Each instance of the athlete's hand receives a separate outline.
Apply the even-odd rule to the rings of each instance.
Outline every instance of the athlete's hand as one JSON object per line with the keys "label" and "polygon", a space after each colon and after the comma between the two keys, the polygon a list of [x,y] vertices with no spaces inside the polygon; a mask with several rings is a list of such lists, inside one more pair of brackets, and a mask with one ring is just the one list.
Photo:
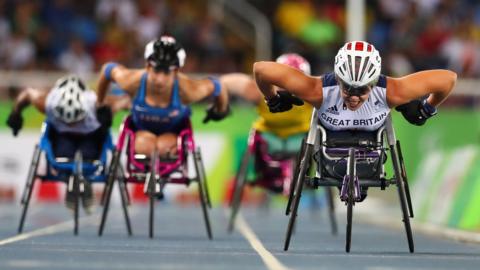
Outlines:
{"label": "athlete's hand", "polygon": [[204,124],[210,121],[211,120],[215,121],[219,121],[223,119],[229,115],[230,113],[230,106],[227,106],[227,107],[226,111],[222,112],[219,112],[216,107],[217,106],[212,105],[206,109],[206,115],[203,121]]}
{"label": "athlete's hand", "polygon": [[113,118],[112,111],[110,107],[106,105],[102,105],[102,106],[97,107],[96,112],[96,116],[98,121],[101,125],[101,127],[107,130],[111,127]]}
{"label": "athlete's hand", "polygon": [[6,123],[12,130],[14,136],[17,136],[23,125],[23,118],[21,114],[21,113],[16,112],[12,111],[8,117]]}
{"label": "athlete's hand", "polygon": [[292,109],[293,105],[300,106],[301,106],[305,103],[300,99],[298,98],[286,91],[282,90],[278,90],[277,95],[267,100],[266,101],[267,105],[269,108],[270,112],[274,113],[287,111],[291,109]]}
{"label": "athlete's hand", "polygon": [[430,118],[435,115],[436,115],[437,111],[435,107],[429,104],[426,99],[421,100],[414,100],[402,105],[396,107],[397,111],[401,112],[404,117],[409,123],[419,126],[424,125],[428,118]]}

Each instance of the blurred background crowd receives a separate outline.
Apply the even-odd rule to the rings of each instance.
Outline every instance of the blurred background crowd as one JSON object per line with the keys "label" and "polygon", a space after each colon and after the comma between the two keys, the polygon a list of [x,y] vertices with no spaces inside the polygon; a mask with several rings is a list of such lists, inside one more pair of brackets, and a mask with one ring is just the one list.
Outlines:
{"label": "blurred background crowd", "polygon": [[[240,38],[235,32],[228,29],[208,11],[208,1],[160,0],[0,0],[0,70],[63,70],[80,74],[96,71],[105,61],[114,60],[132,67],[141,67],[143,63],[143,48],[148,41],[164,33],[172,34],[183,44],[187,52],[186,72],[207,72],[220,73],[236,71],[251,72],[251,65],[255,59],[253,43]],[[480,0],[367,0],[367,39],[379,49],[384,60],[384,73],[395,76],[401,75],[417,70],[432,68],[450,68],[463,77],[474,77],[480,75]],[[314,74],[332,69],[334,55],[345,39],[345,1],[335,0],[250,0],[249,2],[269,18],[273,29],[273,57],[287,51],[296,51],[307,57],[312,63]]]}

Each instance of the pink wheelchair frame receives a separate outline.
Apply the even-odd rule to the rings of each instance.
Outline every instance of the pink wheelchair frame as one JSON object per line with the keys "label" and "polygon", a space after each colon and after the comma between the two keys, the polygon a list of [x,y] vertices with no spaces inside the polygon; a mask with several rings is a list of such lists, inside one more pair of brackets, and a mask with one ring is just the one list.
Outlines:
{"label": "pink wheelchair frame", "polygon": [[[280,153],[278,157],[268,153],[267,148],[268,144],[262,136],[260,132],[255,129],[251,129],[248,139],[247,147],[241,161],[240,167],[235,178],[234,188],[232,198],[230,203],[231,207],[231,215],[227,231],[232,232],[234,227],[234,222],[240,206],[244,189],[247,182],[253,185],[259,186],[271,191],[288,195],[290,191],[293,173],[296,161],[296,153]],[[251,181],[247,180],[249,161],[252,156],[254,157],[257,171],[257,177]]]}
{"label": "pink wheelchair frame", "polygon": [[[108,212],[109,204],[114,182],[116,179],[120,185],[127,183],[140,183],[144,185],[144,192],[149,198],[150,209],[149,216],[149,236],[153,239],[154,217],[154,208],[155,202],[158,198],[163,196],[163,189],[166,184],[183,184],[187,186],[192,182],[198,181],[199,195],[206,227],[208,238],[212,239],[211,228],[207,208],[211,207],[209,196],[207,189],[206,176],[201,155],[199,148],[195,146],[190,119],[186,120],[183,128],[179,133],[177,139],[177,156],[171,159],[165,160],[159,157],[157,152],[153,153],[149,161],[144,157],[139,157],[135,153],[134,145],[135,139],[135,131],[131,117],[132,116],[128,116],[121,125],[120,132],[109,170],[105,195],[103,200],[104,208],[98,234],[102,236]],[[187,168],[188,155],[192,155],[194,162],[196,172],[195,177],[189,178]],[[125,169],[120,165],[120,158],[125,145],[127,157]],[[131,234],[130,222],[128,216],[128,212],[125,210],[127,205],[123,205],[127,226],[128,233]]]}

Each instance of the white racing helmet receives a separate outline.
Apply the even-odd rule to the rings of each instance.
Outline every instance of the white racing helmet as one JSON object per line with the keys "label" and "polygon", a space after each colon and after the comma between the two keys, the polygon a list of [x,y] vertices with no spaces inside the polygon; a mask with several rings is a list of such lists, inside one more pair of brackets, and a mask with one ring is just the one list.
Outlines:
{"label": "white racing helmet", "polygon": [[378,52],[373,45],[363,41],[352,41],[346,43],[338,52],[335,58],[334,71],[336,75],[343,83],[353,87],[358,87],[371,86],[377,83],[381,70],[381,58]]}
{"label": "white racing helmet", "polygon": [[311,74],[311,70],[309,62],[304,58],[298,54],[294,53],[287,53],[280,55],[276,60],[277,63],[281,63],[300,70],[304,72],[305,74],[309,75]]}
{"label": "white racing helmet", "polygon": [[81,120],[86,117],[86,108],[84,98],[84,94],[86,90],[85,84],[76,76],[71,75],[58,79],[53,89],[60,91],[60,97],[57,104],[55,106],[53,112],[54,116],[59,119],[68,124],[76,122]]}

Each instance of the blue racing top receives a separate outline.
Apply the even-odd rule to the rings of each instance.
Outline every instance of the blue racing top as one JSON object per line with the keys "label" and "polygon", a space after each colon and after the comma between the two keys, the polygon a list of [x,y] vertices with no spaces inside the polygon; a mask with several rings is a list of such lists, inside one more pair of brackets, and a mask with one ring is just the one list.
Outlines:
{"label": "blue racing top", "polygon": [[147,104],[145,100],[147,85],[147,73],[143,73],[141,80],[140,87],[133,101],[131,113],[133,122],[137,130],[146,130],[158,135],[167,132],[172,132],[177,133],[182,129],[186,119],[190,118],[191,112],[190,107],[182,104],[179,95],[179,90],[178,79],[175,79],[172,91],[171,98],[169,105],[165,108],[159,107],[154,107]]}

